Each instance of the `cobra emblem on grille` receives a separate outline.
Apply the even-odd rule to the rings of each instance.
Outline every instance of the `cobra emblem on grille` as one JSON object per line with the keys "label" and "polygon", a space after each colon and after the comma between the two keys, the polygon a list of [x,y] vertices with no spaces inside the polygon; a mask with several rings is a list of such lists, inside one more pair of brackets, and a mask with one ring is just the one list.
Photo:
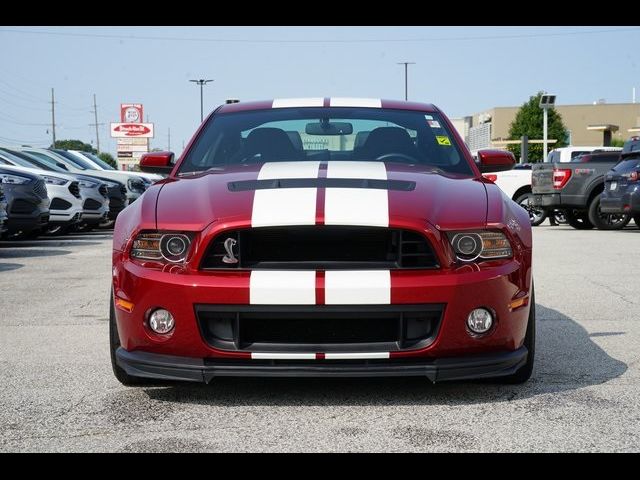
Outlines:
{"label": "cobra emblem on grille", "polygon": [[227,253],[222,259],[223,263],[230,264],[237,264],[238,260],[235,256],[233,251],[233,247],[237,244],[236,240],[232,238],[227,238],[224,242],[224,247]]}

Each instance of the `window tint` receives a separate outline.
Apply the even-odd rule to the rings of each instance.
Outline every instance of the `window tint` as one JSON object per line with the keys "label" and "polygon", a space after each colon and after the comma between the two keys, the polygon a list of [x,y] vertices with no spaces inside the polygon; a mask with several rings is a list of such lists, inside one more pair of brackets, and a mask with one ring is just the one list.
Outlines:
{"label": "window tint", "polygon": [[179,174],[201,171],[233,165],[278,161],[332,160],[379,161],[432,166],[446,172],[473,176],[471,167],[439,114],[427,112],[366,108],[280,108],[274,109],[222,114],[212,117],[181,165]]}

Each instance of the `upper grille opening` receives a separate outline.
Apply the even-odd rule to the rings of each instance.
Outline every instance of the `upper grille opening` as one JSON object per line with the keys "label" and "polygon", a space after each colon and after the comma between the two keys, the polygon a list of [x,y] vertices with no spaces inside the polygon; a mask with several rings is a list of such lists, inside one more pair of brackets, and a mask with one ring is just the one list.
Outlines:
{"label": "upper grille opening", "polygon": [[297,226],[295,227],[266,227],[228,231],[220,234],[211,242],[201,264],[202,269],[238,268],[257,269],[386,269],[438,268],[437,260],[427,239],[419,233],[406,230],[374,227],[328,226]]}

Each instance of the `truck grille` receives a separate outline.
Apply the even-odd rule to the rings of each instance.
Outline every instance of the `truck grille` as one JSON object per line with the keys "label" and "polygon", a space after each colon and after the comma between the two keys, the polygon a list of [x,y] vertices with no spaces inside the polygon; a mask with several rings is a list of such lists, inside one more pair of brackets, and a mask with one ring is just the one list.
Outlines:
{"label": "truck grille", "polygon": [[43,180],[37,180],[34,187],[34,193],[40,197],[41,198],[47,198],[47,194],[48,194],[46,187],[45,181]]}
{"label": "truck grille", "polygon": [[[408,230],[372,227],[318,226],[299,226],[295,227],[268,227],[227,231],[220,234],[211,242],[201,264],[200,269],[319,269],[323,270],[338,269],[430,269],[438,267],[437,259],[428,241],[422,234]],[[233,259],[229,257],[227,247],[233,250]],[[237,263],[226,263],[226,261],[237,259]]]}
{"label": "truck grille", "polygon": [[422,305],[361,305],[353,306],[335,305],[289,306],[272,305],[196,305],[195,310],[202,337],[210,346],[227,350],[313,352],[348,351],[386,351],[421,348],[431,343],[437,334],[444,308],[443,304],[426,304]]}
{"label": "truck grille", "polygon": [[74,182],[71,182],[68,188],[69,192],[74,196],[77,198],[80,198],[80,192],[79,183],[76,181],[72,181]]}

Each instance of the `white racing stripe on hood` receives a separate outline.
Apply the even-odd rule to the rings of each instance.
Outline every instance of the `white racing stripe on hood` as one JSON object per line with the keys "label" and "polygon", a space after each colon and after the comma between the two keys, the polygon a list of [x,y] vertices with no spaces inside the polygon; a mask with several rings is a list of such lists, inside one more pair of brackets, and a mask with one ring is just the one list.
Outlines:
{"label": "white racing stripe on hood", "polygon": [[381,99],[369,98],[361,98],[339,97],[330,97],[330,107],[360,107],[381,108]]}
{"label": "white racing stripe on hood", "polygon": [[316,273],[314,270],[304,271],[283,271],[253,270],[250,276],[250,304],[281,304],[314,305],[316,302]]}
{"label": "white racing stripe on hood", "polygon": [[347,270],[327,270],[325,273],[325,304],[329,305],[366,304],[391,304],[391,285],[390,270],[355,270],[351,271]]}
{"label": "white racing stripe on hood", "polygon": [[[314,225],[316,220],[316,206],[317,188],[279,188],[275,189],[259,189],[255,191],[252,210],[252,227],[295,225]],[[320,162],[270,162],[263,165],[258,175],[258,180],[271,179],[304,178],[317,178]]]}
{"label": "white racing stripe on hood", "polygon": [[[352,225],[389,227],[389,218],[388,191],[383,189],[343,188],[327,188],[325,196],[325,225]],[[387,180],[387,175],[385,164],[380,162],[335,161],[328,163],[327,178],[350,178]]]}
{"label": "white racing stripe on hood", "polygon": [[313,97],[311,98],[294,98],[274,99],[272,104],[272,108],[304,107],[323,107],[324,103],[324,97]]}

